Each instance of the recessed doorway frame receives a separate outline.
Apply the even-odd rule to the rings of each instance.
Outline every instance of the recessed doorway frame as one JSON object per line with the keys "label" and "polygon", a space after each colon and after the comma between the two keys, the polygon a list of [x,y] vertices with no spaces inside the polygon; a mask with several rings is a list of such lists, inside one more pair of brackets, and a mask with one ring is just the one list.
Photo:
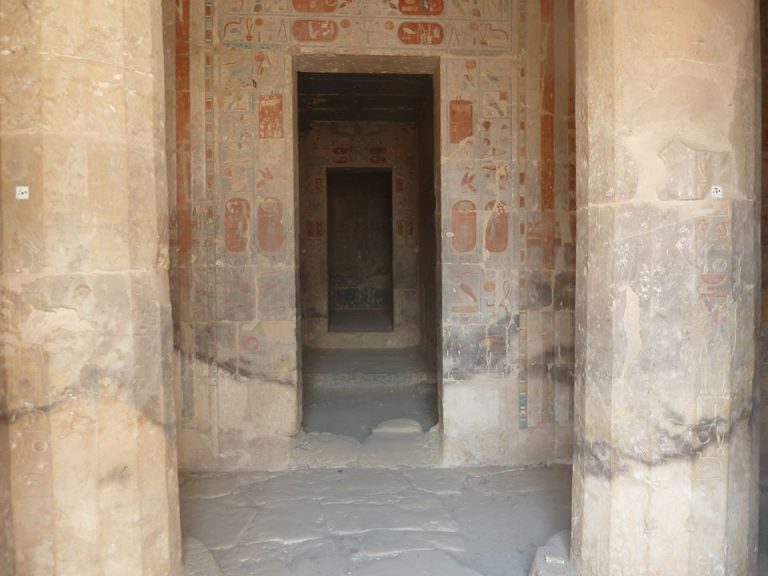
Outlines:
{"label": "recessed doorway frame", "polygon": [[[347,54],[307,53],[293,55],[291,59],[292,89],[292,112],[293,156],[293,184],[294,218],[296,325],[296,361],[298,376],[297,398],[298,402],[298,421],[303,422],[303,337],[301,296],[300,199],[299,104],[298,77],[299,73],[400,74],[429,75],[432,79],[432,92],[433,164],[438,163],[442,153],[441,122],[441,84],[440,80],[441,56],[406,56],[383,54]],[[435,260],[436,288],[434,297],[435,320],[438,426],[441,439],[443,435],[442,320],[442,274],[441,265],[442,243],[440,216],[442,212],[441,193],[441,170],[433,169],[433,191],[435,198]]]}

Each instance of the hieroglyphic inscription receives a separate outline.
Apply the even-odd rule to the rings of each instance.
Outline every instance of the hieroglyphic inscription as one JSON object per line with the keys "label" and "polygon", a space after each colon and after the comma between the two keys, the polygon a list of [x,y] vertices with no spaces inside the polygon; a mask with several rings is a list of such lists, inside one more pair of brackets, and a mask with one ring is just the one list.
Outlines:
{"label": "hieroglyphic inscription", "polygon": [[429,22],[405,22],[400,25],[398,29],[398,36],[401,42],[406,45],[438,45],[442,44],[445,37],[444,29],[440,24]]}
{"label": "hieroglyphic inscription", "polygon": [[250,224],[250,206],[247,200],[243,198],[232,198],[225,203],[225,244],[227,249],[232,252],[243,252],[247,249]]}
{"label": "hieroglyphic inscription", "polygon": [[284,134],[283,129],[284,120],[283,115],[283,94],[274,94],[265,95],[259,96],[259,137],[263,139],[268,139],[283,138]]}
{"label": "hieroglyphic inscription", "polygon": [[725,218],[709,218],[698,220],[696,226],[696,252],[697,292],[700,299],[708,303],[726,298],[731,292],[731,260],[732,244],[729,221]]}
{"label": "hieroglyphic inscription", "polygon": [[709,192],[712,185],[716,183],[722,186],[731,181],[729,159],[727,154],[692,146],[676,138],[661,151],[660,155],[667,169],[666,180],[659,185],[658,189],[659,197],[665,200],[687,200],[704,198]]}
{"label": "hieroglyphic inscription", "polygon": [[335,21],[329,20],[314,20],[304,19],[293,22],[292,30],[293,38],[299,42],[331,42],[338,37],[339,30],[339,26]]}
{"label": "hieroglyphic inscription", "polygon": [[703,480],[718,480],[724,477],[727,461],[727,437],[730,427],[730,398],[726,396],[698,396],[697,401],[697,423],[694,440],[699,454],[698,458],[697,477]]}
{"label": "hieroglyphic inscription", "polygon": [[259,245],[260,249],[265,252],[276,252],[283,248],[284,236],[283,205],[281,200],[271,197],[264,199],[259,205],[257,215],[257,225]]}
{"label": "hieroglyphic inscription", "polygon": [[465,100],[451,100],[449,111],[450,116],[449,120],[450,124],[450,143],[457,144],[473,135],[473,102]]}
{"label": "hieroglyphic inscription", "polygon": [[444,10],[444,0],[399,0],[398,9],[401,14],[408,16],[434,16],[442,14]]}
{"label": "hieroglyphic inscription", "polygon": [[223,0],[217,14],[220,40],[224,46],[236,48],[256,48],[266,45],[297,43],[325,43],[406,48],[445,47],[452,49],[505,50],[511,47],[512,34],[509,1],[499,0],[352,0]]}
{"label": "hieroglyphic inscription", "polygon": [[475,248],[477,240],[477,222],[476,207],[475,203],[470,200],[460,200],[455,202],[451,210],[451,220],[452,244],[454,251],[462,253],[471,251]]}
{"label": "hieroglyphic inscription", "polygon": [[339,0],[292,0],[292,5],[295,10],[300,12],[317,13],[333,13],[338,8]]}
{"label": "hieroglyphic inscription", "polygon": [[507,250],[509,239],[509,216],[506,203],[502,201],[489,201],[485,207],[485,248],[490,252],[503,252]]}

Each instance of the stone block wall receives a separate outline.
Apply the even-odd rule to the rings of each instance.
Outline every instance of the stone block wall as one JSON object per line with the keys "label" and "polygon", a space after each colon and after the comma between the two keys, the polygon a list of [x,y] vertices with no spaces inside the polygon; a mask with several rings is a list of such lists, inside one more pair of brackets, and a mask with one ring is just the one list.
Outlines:
{"label": "stone block wall", "polygon": [[180,461],[183,469],[283,467],[289,438],[300,426],[299,316],[297,309],[299,178],[295,102],[296,72],[428,72],[436,76],[435,208],[439,230],[440,271],[434,283],[441,309],[439,321],[442,418],[446,464],[536,462],[571,453],[575,225],[574,211],[573,16],[571,2],[550,0],[326,0],[177,0],[176,63],[176,195],[172,208],[173,288],[177,344],[180,354]]}

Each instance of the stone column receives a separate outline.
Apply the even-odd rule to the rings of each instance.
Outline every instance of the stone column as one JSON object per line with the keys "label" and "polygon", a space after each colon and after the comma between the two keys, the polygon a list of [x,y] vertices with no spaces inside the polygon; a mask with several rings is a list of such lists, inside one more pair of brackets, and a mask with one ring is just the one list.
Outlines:
{"label": "stone column", "polygon": [[[167,266],[167,202],[164,139],[163,51],[160,1],[120,0],[105,3],[88,0],[6,0],[0,11],[0,216],[1,234],[0,303],[2,370],[0,405],[0,512],[6,530],[0,530],[0,573],[21,576],[105,575],[123,576],[180,574],[180,559],[174,413],[169,384],[172,343]],[[17,199],[23,188],[28,187],[29,199]]]}
{"label": "stone column", "polygon": [[757,298],[759,290],[759,160],[758,13],[755,0],[678,0],[663,2],[628,0],[577,0],[578,275],[577,286],[576,454],[574,464],[572,558],[581,576],[695,576],[756,574],[758,417],[755,382]]}

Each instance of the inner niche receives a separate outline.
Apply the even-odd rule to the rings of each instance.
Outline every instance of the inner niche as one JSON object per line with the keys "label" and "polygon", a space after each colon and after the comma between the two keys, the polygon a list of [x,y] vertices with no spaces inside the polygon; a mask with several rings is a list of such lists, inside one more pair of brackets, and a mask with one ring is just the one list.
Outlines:
{"label": "inner niche", "polygon": [[391,170],[329,170],[327,174],[328,222],[328,280],[329,332],[364,332],[391,331],[393,326],[392,174]]}

